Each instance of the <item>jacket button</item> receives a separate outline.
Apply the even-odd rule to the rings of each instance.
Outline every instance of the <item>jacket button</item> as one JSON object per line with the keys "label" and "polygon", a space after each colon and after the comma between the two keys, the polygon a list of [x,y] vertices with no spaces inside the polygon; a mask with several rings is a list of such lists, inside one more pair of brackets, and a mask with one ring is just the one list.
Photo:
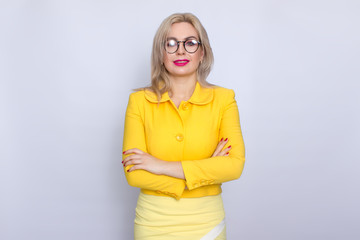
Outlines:
{"label": "jacket button", "polygon": [[184,103],[182,106],[183,110],[188,110],[188,108],[189,108],[187,103]]}
{"label": "jacket button", "polygon": [[184,138],[182,134],[178,134],[177,136],[176,134],[176,140],[180,142],[183,141],[183,137]]}

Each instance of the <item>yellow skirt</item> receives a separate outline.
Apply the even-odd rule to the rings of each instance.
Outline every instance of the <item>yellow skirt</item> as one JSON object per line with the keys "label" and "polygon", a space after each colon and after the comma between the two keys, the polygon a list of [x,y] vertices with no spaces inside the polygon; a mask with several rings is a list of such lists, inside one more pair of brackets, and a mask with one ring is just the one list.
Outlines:
{"label": "yellow skirt", "polygon": [[150,195],[140,192],[137,204],[134,230],[135,240],[222,240],[226,239],[225,222],[224,218],[225,216],[221,194],[213,196],[209,196],[196,198],[182,198],[179,200],[169,197]]}

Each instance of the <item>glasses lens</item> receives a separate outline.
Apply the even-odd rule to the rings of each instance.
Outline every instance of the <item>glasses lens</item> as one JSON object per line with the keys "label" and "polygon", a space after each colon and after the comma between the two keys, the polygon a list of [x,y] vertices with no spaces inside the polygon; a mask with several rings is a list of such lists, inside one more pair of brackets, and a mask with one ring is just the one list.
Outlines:
{"label": "glasses lens", "polygon": [[167,41],[165,44],[165,49],[168,53],[172,53],[176,52],[177,48],[178,48],[177,41],[176,41],[172,39],[168,40]]}
{"label": "glasses lens", "polygon": [[199,43],[197,41],[193,39],[194,40],[189,40],[185,42],[185,47],[186,51],[190,52],[188,53],[192,53],[196,52],[199,46]]}

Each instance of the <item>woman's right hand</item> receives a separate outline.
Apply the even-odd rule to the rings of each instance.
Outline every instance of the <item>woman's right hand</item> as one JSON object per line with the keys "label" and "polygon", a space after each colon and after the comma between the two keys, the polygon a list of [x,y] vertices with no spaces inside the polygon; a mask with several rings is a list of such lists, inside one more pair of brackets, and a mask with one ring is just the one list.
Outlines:
{"label": "woman's right hand", "polygon": [[224,146],[228,143],[228,139],[227,137],[224,141],[223,137],[218,144],[217,147],[214,152],[212,156],[212,157],[219,156],[228,156],[229,154],[230,149],[231,151],[231,145],[224,149],[223,150]]}

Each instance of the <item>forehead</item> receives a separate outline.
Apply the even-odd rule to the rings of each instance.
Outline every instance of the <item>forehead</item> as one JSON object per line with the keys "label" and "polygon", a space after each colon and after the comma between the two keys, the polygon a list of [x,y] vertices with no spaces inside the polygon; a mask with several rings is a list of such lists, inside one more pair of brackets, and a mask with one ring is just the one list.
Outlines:
{"label": "forehead", "polygon": [[183,40],[191,36],[198,38],[198,35],[196,30],[190,23],[184,22],[180,22],[182,23],[173,23],[171,27],[169,33],[167,37],[170,38],[175,38],[179,40]]}

